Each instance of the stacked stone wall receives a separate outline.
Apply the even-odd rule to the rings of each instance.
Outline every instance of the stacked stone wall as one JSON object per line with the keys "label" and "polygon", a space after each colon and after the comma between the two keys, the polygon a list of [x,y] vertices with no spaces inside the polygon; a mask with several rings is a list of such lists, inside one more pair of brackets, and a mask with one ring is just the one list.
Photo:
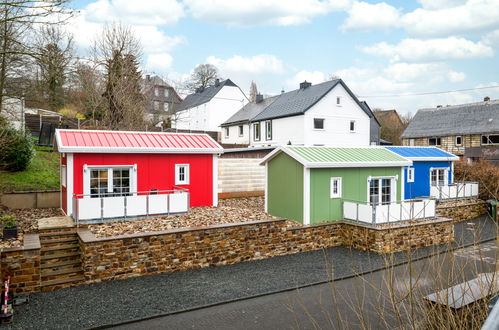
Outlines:
{"label": "stacked stone wall", "polygon": [[443,217],[452,219],[456,222],[471,220],[484,214],[487,212],[487,205],[485,201],[478,199],[473,200],[457,201],[451,201],[438,203],[436,209],[436,213]]}

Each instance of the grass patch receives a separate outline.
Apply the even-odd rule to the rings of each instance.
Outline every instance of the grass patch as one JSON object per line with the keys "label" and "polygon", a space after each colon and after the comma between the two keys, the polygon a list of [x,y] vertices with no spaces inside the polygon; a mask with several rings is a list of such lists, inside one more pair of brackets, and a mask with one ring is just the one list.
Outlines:
{"label": "grass patch", "polygon": [[35,190],[58,190],[60,183],[59,158],[59,153],[35,150],[35,155],[31,163],[27,169],[23,171],[16,172],[0,171],[0,192],[24,191]]}

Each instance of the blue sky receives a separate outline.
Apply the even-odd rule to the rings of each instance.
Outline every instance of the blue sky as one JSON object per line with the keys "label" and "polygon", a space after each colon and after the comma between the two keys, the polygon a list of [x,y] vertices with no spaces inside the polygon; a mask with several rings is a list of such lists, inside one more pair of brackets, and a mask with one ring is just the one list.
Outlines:
{"label": "blue sky", "polygon": [[105,23],[119,22],[131,25],[143,46],[142,71],[165,77],[175,85],[185,79],[194,67],[202,62],[217,65],[223,78],[230,78],[246,92],[249,88],[250,81],[255,81],[260,92],[270,95],[297,88],[299,82],[305,80],[320,83],[333,75],[341,77],[357,96],[369,103],[372,108],[394,108],[403,113],[414,112],[420,108],[480,101],[485,96],[499,99],[499,88],[474,90],[442,94],[411,96],[382,96],[465,89],[499,85],[499,0],[418,0],[408,1],[304,0],[248,0],[244,1],[224,0],[88,0],[71,2],[70,6],[81,11],[68,27],[74,34],[80,56],[88,56],[89,44]]}

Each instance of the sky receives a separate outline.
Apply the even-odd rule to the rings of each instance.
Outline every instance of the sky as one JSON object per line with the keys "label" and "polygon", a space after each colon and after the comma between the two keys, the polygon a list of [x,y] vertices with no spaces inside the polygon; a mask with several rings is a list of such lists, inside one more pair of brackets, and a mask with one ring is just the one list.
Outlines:
{"label": "sky", "polygon": [[[483,88],[499,84],[499,0],[410,0],[388,1],[322,0],[81,0],[71,2],[68,6],[79,11],[66,27],[74,34],[79,57],[89,56],[89,48],[103,26],[116,22],[129,25],[142,43],[143,53],[141,67],[143,74],[156,74],[175,82],[185,79],[199,63],[215,64],[223,78],[230,78],[248,94],[251,81],[255,82],[260,93],[270,95],[299,88],[298,83],[306,80],[316,84],[333,77],[340,77],[361,100],[367,101],[371,108],[396,109],[402,114],[413,113],[422,108],[482,101],[484,96],[499,99],[499,88]],[[434,94],[429,93],[458,90],[450,93]]]}

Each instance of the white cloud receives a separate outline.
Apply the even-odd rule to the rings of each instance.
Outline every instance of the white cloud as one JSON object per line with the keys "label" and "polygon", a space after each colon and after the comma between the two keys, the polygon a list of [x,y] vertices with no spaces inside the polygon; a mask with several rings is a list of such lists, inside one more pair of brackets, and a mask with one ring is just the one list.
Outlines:
{"label": "white cloud", "polygon": [[261,0],[245,1],[223,0],[186,0],[185,3],[193,17],[202,21],[212,23],[222,23],[231,26],[279,25],[278,26],[298,25],[308,23],[314,18],[328,13],[334,11],[342,10],[348,7],[351,0],[329,0],[325,1],[315,0]]}
{"label": "white cloud", "polygon": [[494,55],[493,49],[489,46],[482,42],[474,42],[463,38],[449,37],[450,38],[430,39],[426,40],[414,39],[404,39],[396,45],[391,45],[384,42],[379,43],[372,46],[361,47],[361,50],[369,54],[388,57],[392,61],[424,62],[431,61],[457,59],[464,59],[490,57]]}
{"label": "white cloud", "polygon": [[347,31],[365,31],[380,28],[387,28],[397,26],[399,23],[401,15],[401,11],[394,7],[383,2],[375,4],[371,4],[364,2],[354,2],[351,8],[347,11],[349,15],[343,24],[341,25],[341,29]]}
{"label": "white cloud", "polygon": [[298,88],[300,83],[306,81],[313,83],[311,84],[316,84],[324,82],[329,78],[324,72],[318,71],[310,71],[302,70],[289,79],[285,81],[285,85],[288,90],[294,90]]}
{"label": "white cloud", "polygon": [[499,48],[499,30],[496,30],[489,33],[484,36],[483,41],[485,44],[495,48]]}
{"label": "white cloud", "polygon": [[184,12],[183,5],[175,0],[98,0],[87,5],[84,9],[87,13],[88,20],[101,23],[105,22],[120,21],[125,22],[132,25],[136,24],[145,25],[167,25],[176,24],[180,18],[184,16]]}
{"label": "white cloud", "polygon": [[149,26],[139,25],[137,26],[133,26],[133,31],[138,39],[140,40],[146,54],[149,53],[160,53],[164,52],[169,51],[179,44],[186,42],[184,38],[179,36],[171,37],[165,34],[165,32],[160,30],[155,26]]}
{"label": "white cloud", "polygon": [[154,72],[161,75],[165,75],[171,71],[171,67],[173,60],[172,56],[167,53],[160,53],[156,54],[152,54],[148,56],[145,65],[145,70],[148,72]]}
{"label": "white cloud", "polygon": [[209,56],[206,60],[206,62],[214,65],[223,72],[228,72],[232,73],[237,72],[241,72],[253,74],[261,74],[265,73],[278,74],[284,72],[284,66],[282,61],[273,55],[266,54],[254,55],[256,56],[246,57],[236,55],[227,59],[223,59],[213,56]]}
{"label": "white cloud", "polygon": [[458,6],[464,4],[468,0],[418,0],[418,1],[422,6],[423,8],[428,9],[435,9],[450,8]]}

